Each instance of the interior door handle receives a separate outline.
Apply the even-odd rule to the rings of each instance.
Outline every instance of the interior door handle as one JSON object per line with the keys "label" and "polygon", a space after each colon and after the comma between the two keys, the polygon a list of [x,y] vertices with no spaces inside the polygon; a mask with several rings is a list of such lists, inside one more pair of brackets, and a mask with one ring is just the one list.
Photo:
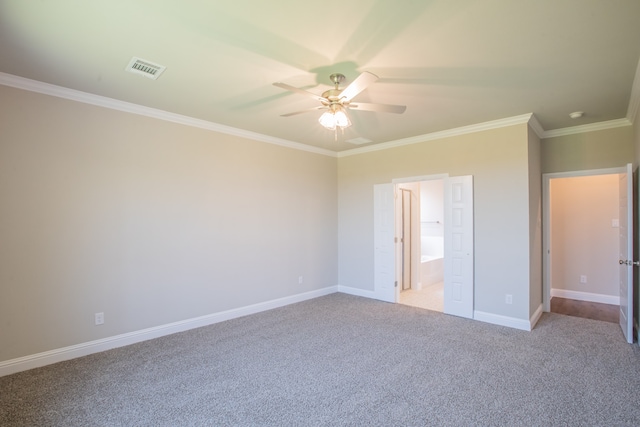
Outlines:
{"label": "interior door handle", "polygon": [[636,266],[640,266],[640,261],[623,260],[619,260],[619,264],[622,265]]}

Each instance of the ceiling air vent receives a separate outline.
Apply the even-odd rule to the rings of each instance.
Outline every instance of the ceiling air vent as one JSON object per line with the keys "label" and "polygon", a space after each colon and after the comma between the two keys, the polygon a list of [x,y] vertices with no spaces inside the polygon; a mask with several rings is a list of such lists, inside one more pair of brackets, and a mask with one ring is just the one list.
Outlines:
{"label": "ceiling air vent", "polygon": [[159,77],[166,68],[165,66],[158,65],[142,59],[135,57],[133,57],[125,69],[127,71],[137,74],[142,75],[148,78],[155,80]]}

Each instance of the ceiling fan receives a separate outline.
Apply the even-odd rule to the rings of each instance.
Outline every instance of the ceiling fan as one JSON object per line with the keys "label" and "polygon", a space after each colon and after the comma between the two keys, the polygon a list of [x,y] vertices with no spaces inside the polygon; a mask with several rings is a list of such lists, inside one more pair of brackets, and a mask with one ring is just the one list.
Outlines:
{"label": "ceiling fan", "polygon": [[319,106],[313,108],[281,115],[287,117],[308,112],[320,110],[327,110],[319,119],[320,124],[329,130],[334,130],[338,127],[343,128],[350,126],[351,123],[346,113],[346,109],[355,109],[363,111],[381,112],[390,113],[401,114],[406,110],[406,106],[355,102],[352,100],[371,84],[378,80],[378,76],[366,71],[358,76],[353,82],[343,89],[339,89],[339,84],[345,80],[345,76],[339,73],[331,74],[330,79],[335,85],[334,89],[327,90],[320,95],[280,82],[273,83],[273,85],[293,92],[309,96],[320,102]]}

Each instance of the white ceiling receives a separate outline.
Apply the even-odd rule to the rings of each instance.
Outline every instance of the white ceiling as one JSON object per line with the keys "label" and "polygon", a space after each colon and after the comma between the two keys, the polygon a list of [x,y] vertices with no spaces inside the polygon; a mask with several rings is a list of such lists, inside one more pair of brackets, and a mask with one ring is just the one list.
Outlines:
{"label": "white ceiling", "polygon": [[[34,1],[0,0],[0,72],[74,89],[333,151],[356,148],[345,140],[360,137],[381,143],[534,112],[545,130],[549,130],[625,118],[640,54],[640,0],[394,0],[326,0],[320,3],[303,0],[190,0]],[[407,105],[407,111],[401,115],[350,110],[353,125],[337,138],[318,124],[319,111],[283,118],[282,114],[317,106],[313,99],[271,85],[279,81],[320,94],[331,87],[329,75],[336,72],[346,74],[348,84],[364,70],[378,75],[381,79],[357,96],[356,101]],[[123,71],[133,55],[168,67],[157,81]],[[582,119],[569,119],[569,113],[579,110],[586,112]]]}

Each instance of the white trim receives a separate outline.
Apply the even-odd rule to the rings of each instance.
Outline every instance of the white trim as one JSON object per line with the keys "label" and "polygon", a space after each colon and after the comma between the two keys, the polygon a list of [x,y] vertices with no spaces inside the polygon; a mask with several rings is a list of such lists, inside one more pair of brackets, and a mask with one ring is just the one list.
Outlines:
{"label": "white trim", "polygon": [[543,284],[542,293],[542,303],[544,312],[550,312],[550,306],[551,266],[551,259],[550,255],[551,247],[551,231],[550,222],[551,218],[550,201],[550,180],[554,178],[553,174],[542,174],[542,250],[543,248],[542,261],[543,274],[542,277]]}
{"label": "white trim", "polygon": [[550,260],[551,242],[551,232],[550,223],[551,219],[550,202],[550,180],[558,178],[578,177],[625,173],[627,167],[619,167],[615,168],[610,168],[586,170],[551,173],[542,174],[542,223],[543,255],[542,263],[543,271],[543,311],[550,312],[551,288],[551,264]]}
{"label": "white trim", "polygon": [[629,105],[628,106],[626,118],[633,124],[637,114],[640,107],[640,60],[637,66],[635,75],[630,95]]}
{"label": "white trim", "polygon": [[300,150],[336,158],[336,152],[308,145],[220,124],[144,106],[115,99],[84,92],[0,72],[0,84],[11,87],[70,100],[101,107],[157,119],[225,134]]}
{"label": "white trim", "polygon": [[375,292],[371,290],[368,290],[340,285],[338,287],[338,292],[353,295],[372,299],[376,299],[375,296]]}
{"label": "white trim", "polygon": [[613,120],[594,123],[577,126],[558,129],[545,131],[543,137],[544,139],[575,134],[579,134],[583,133],[616,128],[620,127],[631,126],[632,122],[627,118]]}
{"label": "white trim", "polygon": [[182,115],[68,88],[0,72],[0,85],[7,86],[88,104],[203,129],[308,152],[334,157],[344,157],[418,143],[526,123],[541,139],[614,128],[632,125],[640,103],[640,61],[631,94],[626,118],[571,127],[545,131],[535,115],[531,113],[435,132],[369,146],[337,152],[301,143],[283,139]]}
{"label": "white trim", "polygon": [[592,176],[612,174],[618,174],[626,172],[626,167],[617,167],[613,168],[595,169],[587,170],[583,170],[562,172],[550,173],[546,173],[542,175],[544,181],[545,178],[551,179],[560,178],[577,177]]}
{"label": "white trim", "polygon": [[[529,321],[480,311],[474,311],[473,320],[514,328],[527,331],[531,331],[542,315],[542,305],[540,305]],[[372,299],[376,299],[374,296],[374,291],[338,285],[338,292]]]}
{"label": "white trim", "polygon": [[339,286],[333,286],[264,302],[176,322],[119,335],[44,352],[0,362],[0,377],[35,368],[124,346],[160,337],[241,317],[296,303],[338,292]]}
{"label": "white trim", "polygon": [[449,178],[449,173],[441,174],[426,175],[413,177],[409,177],[392,179],[392,183],[397,185],[398,184],[410,183],[426,181],[437,180],[441,180]]}
{"label": "white trim", "polygon": [[245,130],[216,123],[110,98],[0,72],[0,84],[11,87],[129,113],[240,137],[331,157],[344,157],[418,143],[526,123],[542,139],[632,125],[640,102],[640,62],[632,90],[626,118],[619,119],[560,129],[545,131],[533,113],[525,114],[421,135],[338,152]]}
{"label": "white trim", "polygon": [[571,299],[575,300],[592,302],[615,305],[620,305],[620,297],[613,295],[597,294],[593,293],[552,288],[550,294],[552,298],[555,297]]}
{"label": "white trim", "polygon": [[345,157],[365,153],[389,149],[397,147],[457,136],[488,130],[496,129],[510,126],[518,124],[528,123],[533,115],[531,112],[526,114],[497,120],[445,130],[387,142],[365,147],[357,148],[344,151],[337,153],[337,157]]}
{"label": "white trim", "polygon": [[560,136],[603,130],[633,125],[629,119],[625,118],[559,129],[549,131],[545,131],[535,115],[531,112],[523,115],[466,126],[407,138],[348,150],[337,153],[338,158],[365,153],[377,151],[434,140],[441,139],[510,126],[527,123],[540,139],[550,138]]}
{"label": "white trim", "polygon": [[543,312],[543,306],[541,303],[531,317],[529,323],[530,321],[530,329],[528,330],[533,330],[533,329],[541,317]]}
{"label": "white trim", "polygon": [[545,131],[535,115],[536,114],[532,114],[530,119],[529,122],[529,126],[536,134],[541,140],[545,137]]}
{"label": "white trim", "polygon": [[504,326],[526,331],[532,331],[532,320],[526,320],[490,313],[478,311],[474,311],[474,315],[473,319],[480,321],[497,325]]}

